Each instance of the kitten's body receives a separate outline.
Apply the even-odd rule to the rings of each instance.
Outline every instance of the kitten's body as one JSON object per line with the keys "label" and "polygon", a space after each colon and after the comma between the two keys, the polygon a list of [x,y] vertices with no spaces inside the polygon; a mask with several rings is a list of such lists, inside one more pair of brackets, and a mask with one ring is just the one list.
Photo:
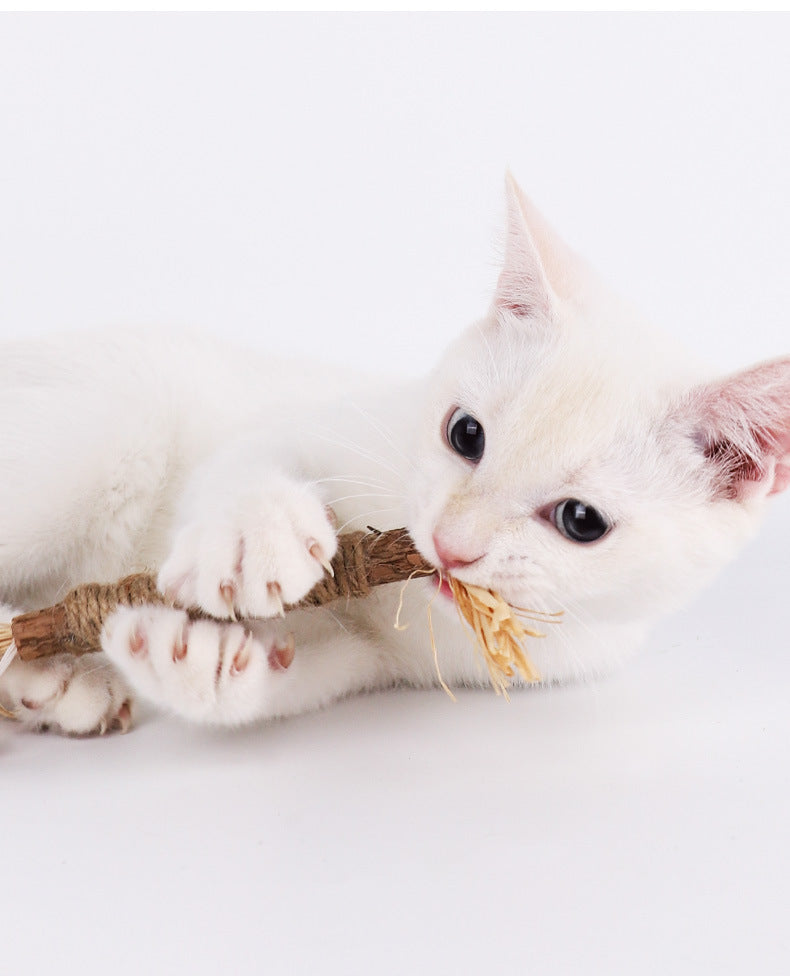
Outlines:
{"label": "kitten's body", "polygon": [[[393,628],[400,587],[383,587],[365,600],[278,618],[278,600],[295,601],[320,577],[335,540],[323,504],[332,505],[342,530],[407,525],[425,556],[469,582],[495,588],[515,605],[566,614],[528,649],[546,681],[607,672],[638,644],[652,620],[699,588],[755,529],[765,495],[786,486],[790,424],[790,367],[786,361],[719,384],[699,385],[680,355],[669,355],[551,234],[511,183],[508,252],[492,312],[459,339],[428,381],[399,385],[300,362],[287,365],[235,352],[217,341],[134,334],[61,338],[4,349],[0,449],[0,593],[5,615],[51,602],[78,582],[161,566],[160,583],[185,604],[197,602],[215,615],[266,618],[251,625],[199,623],[188,629],[179,610],[122,611],[108,625],[104,648],[128,681],[155,702],[196,720],[229,723],[311,709],[350,692],[404,682],[425,687],[437,681],[423,614],[436,584],[416,579],[405,591],[406,632]],[[127,686],[109,666],[60,659],[49,666],[14,663],[0,680],[0,700],[30,722],[81,732],[129,722]],[[442,676],[453,684],[482,682],[480,663],[448,600],[439,595],[434,619]],[[601,540],[580,545],[557,530],[556,503],[569,498],[600,507],[613,527]],[[487,439],[479,463],[463,459],[447,442],[448,414],[458,406],[483,422]],[[295,635],[292,662],[287,630]]]}

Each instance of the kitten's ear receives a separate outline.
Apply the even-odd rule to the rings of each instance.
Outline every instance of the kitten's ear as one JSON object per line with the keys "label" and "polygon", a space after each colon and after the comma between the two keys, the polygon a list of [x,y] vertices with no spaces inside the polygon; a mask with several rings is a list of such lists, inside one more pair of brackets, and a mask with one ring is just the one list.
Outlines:
{"label": "kitten's ear", "polygon": [[548,312],[556,296],[565,299],[580,295],[592,287],[597,287],[597,277],[591,269],[557,234],[516,182],[509,172],[506,179],[507,215],[507,232],[504,263],[498,282],[494,303],[497,309],[505,310],[522,317]]}
{"label": "kitten's ear", "polygon": [[530,232],[522,206],[522,194],[513,177],[508,173],[506,178],[507,224],[504,261],[499,277],[494,298],[494,305],[497,311],[509,313],[519,318],[544,316],[549,313],[552,303],[552,290],[545,272],[538,250]]}
{"label": "kitten's ear", "polygon": [[685,425],[691,424],[692,438],[709,463],[713,489],[715,496],[744,500],[759,495],[775,494],[790,487],[790,359],[782,359],[757,366],[716,383],[706,385],[693,391],[681,409]]}

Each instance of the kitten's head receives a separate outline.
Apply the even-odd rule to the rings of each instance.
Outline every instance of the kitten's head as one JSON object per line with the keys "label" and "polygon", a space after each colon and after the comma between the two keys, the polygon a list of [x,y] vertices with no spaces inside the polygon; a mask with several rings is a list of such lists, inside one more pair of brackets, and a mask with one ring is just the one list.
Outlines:
{"label": "kitten's head", "polygon": [[[491,311],[452,346],[433,375],[411,499],[410,530],[425,557],[464,581],[496,589],[513,605],[546,611],[565,610],[564,640],[537,644],[538,665],[547,680],[602,671],[641,637],[647,623],[690,596],[730,559],[755,528],[766,497],[790,485],[790,359],[765,364],[720,381],[702,382],[689,370],[687,356],[656,337],[599,284],[595,276],[555,235],[509,178],[506,252]],[[572,648],[568,641],[574,626],[600,638]]]}

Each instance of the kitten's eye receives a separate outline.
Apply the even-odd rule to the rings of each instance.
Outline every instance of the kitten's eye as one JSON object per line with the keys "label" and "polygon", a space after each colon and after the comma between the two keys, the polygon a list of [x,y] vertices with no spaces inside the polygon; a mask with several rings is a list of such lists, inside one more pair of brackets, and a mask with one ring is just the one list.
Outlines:
{"label": "kitten's eye", "polygon": [[460,408],[455,410],[451,416],[447,425],[446,435],[449,444],[458,454],[470,461],[475,462],[479,461],[484,452],[485,444],[485,437],[482,425],[473,417]]}
{"label": "kitten's eye", "polygon": [[610,525],[602,515],[593,507],[585,504],[577,499],[569,499],[559,503],[551,514],[555,526],[565,537],[574,542],[585,543],[593,542],[601,538],[609,531]]}

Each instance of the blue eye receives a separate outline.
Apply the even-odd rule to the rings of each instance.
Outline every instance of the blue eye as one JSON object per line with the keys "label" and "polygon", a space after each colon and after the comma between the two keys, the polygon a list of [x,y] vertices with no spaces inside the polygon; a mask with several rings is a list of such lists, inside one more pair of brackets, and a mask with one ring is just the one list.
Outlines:
{"label": "blue eye", "polygon": [[446,435],[449,444],[454,451],[469,461],[478,462],[484,453],[485,443],[485,436],[483,428],[478,420],[459,408],[454,411],[447,424]]}
{"label": "blue eye", "polygon": [[588,543],[596,541],[604,536],[611,527],[605,518],[593,507],[585,504],[577,499],[567,499],[557,504],[552,513],[552,521],[561,534],[572,541],[580,543]]}

